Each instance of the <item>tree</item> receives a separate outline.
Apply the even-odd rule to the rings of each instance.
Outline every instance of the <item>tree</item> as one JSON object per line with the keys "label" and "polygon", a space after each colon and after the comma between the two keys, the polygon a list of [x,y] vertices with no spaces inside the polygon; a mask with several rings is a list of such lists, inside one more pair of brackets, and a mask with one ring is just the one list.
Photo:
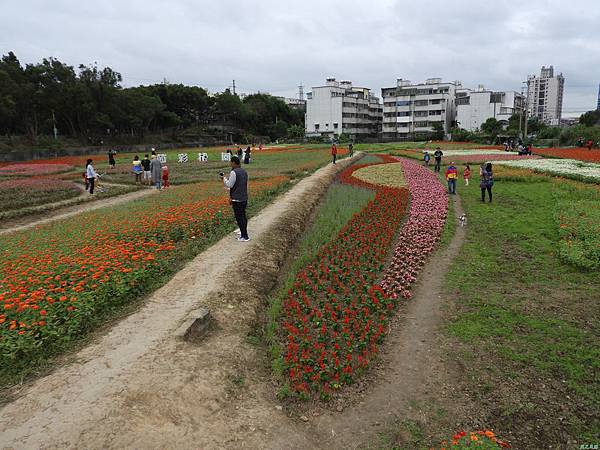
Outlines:
{"label": "tree", "polygon": [[501,123],[496,119],[490,116],[481,126],[481,131],[487,134],[494,138],[502,132],[503,128]]}
{"label": "tree", "polygon": [[600,110],[593,110],[587,112],[580,116],[579,121],[580,124],[590,127],[591,126],[600,125]]}
{"label": "tree", "polygon": [[433,122],[432,127],[433,128],[432,139],[437,140],[443,140],[444,138],[444,127],[442,122]]}

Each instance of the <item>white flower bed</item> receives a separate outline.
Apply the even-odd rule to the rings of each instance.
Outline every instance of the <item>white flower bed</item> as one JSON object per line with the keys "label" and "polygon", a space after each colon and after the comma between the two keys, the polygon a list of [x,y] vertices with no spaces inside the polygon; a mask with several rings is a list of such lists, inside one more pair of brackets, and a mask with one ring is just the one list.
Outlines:
{"label": "white flower bed", "polygon": [[[480,155],[507,154],[511,154],[501,150],[487,149],[470,149],[466,150],[442,150],[444,157],[449,156],[459,156]],[[423,150],[422,152],[428,151],[432,156],[435,150]]]}
{"label": "white flower bed", "polygon": [[590,163],[572,159],[530,159],[526,160],[499,161],[494,163],[497,164],[521,168],[530,169],[539,172],[546,173],[557,176],[561,176],[578,179],[583,179],[596,182],[600,182],[600,164]]}

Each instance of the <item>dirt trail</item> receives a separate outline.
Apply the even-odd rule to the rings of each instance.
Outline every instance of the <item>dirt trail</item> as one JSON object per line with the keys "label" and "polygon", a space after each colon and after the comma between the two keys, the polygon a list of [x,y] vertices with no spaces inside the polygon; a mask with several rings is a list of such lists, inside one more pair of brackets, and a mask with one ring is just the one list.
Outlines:
{"label": "dirt trail", "polygon": [[[95,201],[77,204],[68,206],[72,199],[64,201],[66,207],[45,212],[43,218],[38,214],[10,219],[6,220],[0,227],[0,235],[28,229],[40,225],[74,216],[84,212],[92,211],[102,208],[115,206],[133,200],[145,197],[159,191],[152,189],[146,189],[103,199],[99,199]],[[89,193],[83,192],[78,198],[89,196]],[[103,184],[108,185],[108,183]]]}
{"label": "dirt trail", "polygon": [[[284,251],[272,262],[266,257],[273,239],[282,243],[290,240],[285,231],[300,232],[303,224],[290,221],[295,211],[310,203],[314,206],[337,172],[348,164],[348,158],[335,166],[330,164],[303,180],[249,222],[252,242],[238,243],[231,234],[194,259],[168,283],[153,294],[140,311],[122,320],[112,330],[76,355],[76,362],[60,368],[24,389],[21,396],[0,410],[0,446],[14,446],[20,449],[62,448],[215,448],[229,445],[240,448],[234,442],[241,434],[254,432],[260,421],[269,427],[274,409],[269,399],[251,402],[253,410],[244,415],[244,397],[257,398],[247,389],[236,393],[236,387],[261,382],[260,374],[245,374],[246,367],[255,361],[255,349],[244,340],[262,299],[258,290],[253,298],[238,299],[233,287],[241,292],[252,291],[254,286],[244,284],[244,280],[252,280],[253,266],[269,272],[274,283]],[[173,337],[173,332],[186,318],[188,313],[200,305],[209,307],[218,326],[201,345],[187,344]]]}

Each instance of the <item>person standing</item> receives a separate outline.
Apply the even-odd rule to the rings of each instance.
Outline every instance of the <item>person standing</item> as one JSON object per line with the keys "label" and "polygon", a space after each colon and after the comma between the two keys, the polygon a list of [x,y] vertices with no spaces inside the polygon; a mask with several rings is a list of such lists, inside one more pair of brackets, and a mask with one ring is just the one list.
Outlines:
{"label": "person standing", "polygon": [[108,152],[108,156],[109,166],[110,168],[114,169],[116,165],[116,162],[114,156],[116,153],[116,151],[112,149],[111,148]]}
{"label": "person standing", "polygon": [[86,165],[86,176],[89,187],[89,193],[93,195],[94,193],[94,189],[95,181],[97,177],[97,174],[94,169],[92,163],[92,159],[88,159]]}
{"label": "person standing", "polygon": [[136,185],[141,184],[142,178],[142,174],[143,170],[142,163],[139,159],[140,158],[136,155],[133,160],[132,163],[132,170],[135,176],[135,181]]}
{"label": "person standing", "polygon": [[333,164],[336,164],[337,152],[337,147],[335,143],[335,141],[332,145],[331,149],[331,153],[333,161]]}
{"label": "person standing", "polygon": [[431,157],[431,156],[428,151],[425,151],[423,158],[426,167],[427,166],[428,168]]}
{"label": "person standing", "polygon": [[471,176],[471,170],[469,165],[467,164],[463,172],[463,177],[465,182],[465,186],[469,186],[469,180]]}
{"label": "person standing", "polygon": [[440,172],[441,161],[442,159],[443,153],[439,147],[437,147],[435,153],[434,151],[435,164],[434,171],[439,172]]}
{"label": "person standing", "polygon": [[225,177],[222,172],[220,175],[226,188],[229,188],[230,198],[230,202],[232,206],[235,218],[240,231],[240,236],[237,241],[246,242],[250,240],[247,229],[247,220],[246,211],[248,200],[248,176],[246,171],[240,167],[240,158],[234,155],[230,160],[231,170],[229,177]]}
{"label": "person standing", "polygon": [[157,189],[160,190],[161,186],[162,168],[162,164],[160,160],[154,154],[151,161],[150,166],[152,181]]}
{"label": "person standing", "polygon": [[351,141],[349,144],[349,156],[352,157],[353,155],[353,144]]}
{"label": "person standing", "polygon": [[244,157],[244,164],[248,164],[250,163],[251,153],[251,148],[252,147],[248,146],[245,152]]}
{"label": "person standing", "polygon": [[165,189],[169,187],[169,170],[167,165],[164,165],[162,168],[162,188]]}
{"label": "person standing", "polygon": [[480,179],[481,197],[481,201],[485,203],[485,195],[486,191],[488,192],[489,202],[492,203],[492,197],[493,175],[492,164],[487,162],[486,166],[482,165],[480,169]]}
{"label": "person standing", "polygon": [[448,185],[448,192],[451,194],[455,195],[456,193],[456,183],[458,175],[458,173],[457,169],[454,165],[454,162],[451,162],[449,166],[447,168],[445,175]]}
{"label": "person standing", "polygon": [[148,154],[147,153],[142,161],[143,175],[143,184],[146,185],[150,185],[151,183],[151,168],[150,170],[151,161]]}

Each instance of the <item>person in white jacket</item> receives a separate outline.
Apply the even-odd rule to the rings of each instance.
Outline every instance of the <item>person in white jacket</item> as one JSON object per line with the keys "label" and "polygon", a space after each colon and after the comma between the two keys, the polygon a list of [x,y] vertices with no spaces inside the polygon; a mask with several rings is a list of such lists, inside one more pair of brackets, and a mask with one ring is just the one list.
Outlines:
{"label": "person in white jacket", "polygon": [[88,159],[87,161],[86,168],[86,176],[89,186],[89,192],[90,194],[94,194],[94,186],[97,175],[92,165],[92,159]]}

